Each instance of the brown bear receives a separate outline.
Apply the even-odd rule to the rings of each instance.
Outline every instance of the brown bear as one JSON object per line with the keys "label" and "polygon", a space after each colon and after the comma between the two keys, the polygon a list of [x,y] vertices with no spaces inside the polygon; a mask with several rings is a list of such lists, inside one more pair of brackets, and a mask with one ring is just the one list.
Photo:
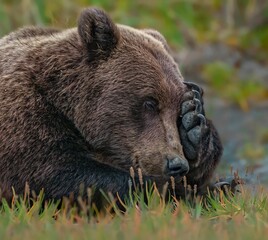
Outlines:
{"label": "brown bear", "polygon": [[201,88],[194,84],[185,82],[163,36],[155,30],[139,30],[123,25],[116,25],[103,10],[91,8],[84,10],[80,15],[77,28],[63,30],[29,27],[11,33],[0,40],[0,186],[3,197],[8,197],[13,186],[17,194],[23,192],[26,181],[32,190],[38,192],[44,187],[46,198],[60,198],[71,193],[77,196],[80,184],[116,194],[123,197],[129,193],[130,181],[139,181],[130,177],[129,170],[132,166],[135,172],[140,168],[146,181],[156,181],[159,186],[173,176],[176,181],[176,190],[179,197],[183,191],[182,177],[186,176],[190,185],[196,184],[201,188],[207,185],[220,158],[222,147],[218,134],[211,122],[205,116],[202,97],[203,93]]}

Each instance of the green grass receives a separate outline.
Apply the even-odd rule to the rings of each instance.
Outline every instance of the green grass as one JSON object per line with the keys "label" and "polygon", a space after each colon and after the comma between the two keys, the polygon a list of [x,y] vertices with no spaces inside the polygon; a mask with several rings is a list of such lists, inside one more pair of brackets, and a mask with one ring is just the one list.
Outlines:
{"label": "green grass", "polygon": [[[264,239],[268,232],[268,194],[265,190],[260,188],[253,195],[252,191],[242,188],[242,192],[232,197],[226,197],[221,193],[214,198],[210,197],[205,201],[198,198],[193,202],[174,201],[166,203],[162,200],[158,191],[154,190],[149,195],[149,205],[144,204],[142,197],[137,196],[126,205],[126,211],[123,215],[117,208],[112,215],[108,204],[106,211],[97,213],[85,203],[80,201],[80,207],[85,210],[78,213],[77,208],[74,207],[70,208],[67,203],[59,209],[57,203],[48,203],[42,209],[42,194],[29,206],[27,197],[23,200],[13,202],[12,206],[8,206],[4,201],[0,211],[0,239],[107,239],[111,240],[116,239],[218,239]],[[85,211],[91,212],[85,215]]]}

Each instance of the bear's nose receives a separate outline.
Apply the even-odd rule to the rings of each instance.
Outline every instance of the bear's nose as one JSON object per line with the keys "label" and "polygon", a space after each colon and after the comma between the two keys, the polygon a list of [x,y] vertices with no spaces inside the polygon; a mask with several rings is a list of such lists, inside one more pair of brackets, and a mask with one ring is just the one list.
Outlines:
{"label": "bear's nose", "polygon": [[189,169],[189,166],[188,161],[178,156],[174,156],[176,157],[167,157],[167,174],[170,176],[180,176],[180,177],[184,176],[188,173]]}

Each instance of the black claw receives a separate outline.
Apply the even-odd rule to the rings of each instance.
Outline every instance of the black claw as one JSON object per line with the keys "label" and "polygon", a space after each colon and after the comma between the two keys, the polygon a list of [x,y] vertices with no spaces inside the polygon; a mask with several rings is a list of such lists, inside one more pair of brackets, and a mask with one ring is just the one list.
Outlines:
{"label": "black claw", "polygon": [[221,189],[225,186],[229,187],[232,185],[228,182],[222,181],[223,182],[218,182],[214,184],[214,187],[220,189]]}
{"label": "black claw", "polygon": [[195,90],[200,93],[201,96],[203,96],[203,89],[196,84],[191,82],[183,82],[183,83],[194,90]]}
{"label": "black claw", "polygon": [[200,99],[201,99],[201,96],[199,92],[193,89],[192,91],[194,94],[195,98]]}
{"label": "black claw", "polygon": [[195,98],[193,99],[196,105],[195,111],[198,113],[201,113],[202,111],[202,105],[199,99]]}
{"label": "black claw", "polygon": [[203,106],[204,101],[203,103],[203,99],[200,92],[196,90],[192,89],[192,91],[194,94],[194,98],[198,99]]}
{"label": "black claw", "polygon": [[206,119],[204,115],[202,114],[198,114],[196,115],[200,118],[202,127],[206,126]]}

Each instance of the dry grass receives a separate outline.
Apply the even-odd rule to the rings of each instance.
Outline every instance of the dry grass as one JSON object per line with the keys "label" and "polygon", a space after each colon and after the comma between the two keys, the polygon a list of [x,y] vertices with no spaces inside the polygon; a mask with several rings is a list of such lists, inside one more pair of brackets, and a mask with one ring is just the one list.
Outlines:
{"label": "dry grass", "polygon": [[[242,188],[241,193],[234,196],[230,196],[226,197],[222,192],[215,197],[209,196],[206,201],[198,198],[191,202],[186,202],[174,200],[167,203],[161,197],[160,193],[154,188],[150,191],[147,191],[149,204],[147,205],[143,202],[145,191],[135,195],[126,205],[126,212],[123,214],[120,210],[115,207],[113,199],[110,197],[110,203],[104,212],[97,212],[94,208],[81,200],[78,201],[82,211],[79,212],[75,206],[70,207],[67,200],[60,209],[58,203],[51,203],[42,204],[42,192],[29,206],[30,199],[26,196],[20,200],[14,198],[12,206],[8,206],[4,201],[0,211],[0,239],[110,239],[179,239],[177,238],[188,239],[263,239],[268,233],[268,204],[267,199],[268,195],[267,191],[260,186],[253,191],[248,189]],[[114,213],[111,213],[111,207],[114,207]]]}

